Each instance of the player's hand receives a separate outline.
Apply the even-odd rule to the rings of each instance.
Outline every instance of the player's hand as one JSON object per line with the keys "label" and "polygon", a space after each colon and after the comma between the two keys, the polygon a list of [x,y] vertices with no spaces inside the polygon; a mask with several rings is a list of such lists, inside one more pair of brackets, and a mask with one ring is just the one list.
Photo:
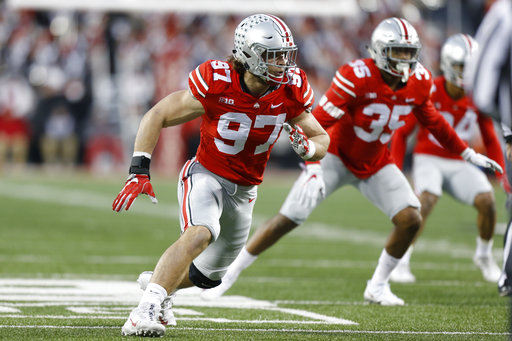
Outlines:
{"label": "player's hand", "polygon": [[299,200],[302,205],[308,208],[315,206],[319,200],[325,198],[325,183],[323,177],[323,172],[321,167],[319,163],[306,164],[304,181],[300,189],[299,196]]}
{"label": "player's hand", "polygon": [[295,128],[288,124],[289,123],[284,123],[283,126],[284,130],[289,134],[289,138],[293,149],[299,156],[305,160],[310,159],[315,153],[316,148],[313,142],[310,142],[300,126],[296,124]]}
{"label": "player's hand", "polygon": [[498,163],[491,159],[479,153],[476,153],[472,148],[468,147],[462,152],[461,157],[462,155],[463,159],[477,166],[487,168],[500,173],[504,173],[501,167]]}
{"label": "player's hand", "polygon": [[112,208],[113,210],[118,212],[124,208],[127,210],[129,209],[139,194],[146,194],[150,197],[151,201],[155,204],[158,202],[154,192],[148,175],[140,174],[131,174],[128,178],[123,189],[119,193],[113,203]]}

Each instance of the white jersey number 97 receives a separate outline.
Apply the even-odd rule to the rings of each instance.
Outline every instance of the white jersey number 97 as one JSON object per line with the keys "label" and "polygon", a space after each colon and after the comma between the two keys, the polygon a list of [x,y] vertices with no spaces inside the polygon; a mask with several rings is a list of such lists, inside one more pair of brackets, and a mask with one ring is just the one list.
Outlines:
{"label": "white jersey number 97", "polygon": [[[254,125],[250,117],[246,114],[242,113],[229,112],[220,116],[217,128],[219,135],[225,140],[234,141],[229,144],[220,139],[215,138],[215,143],[220,152],[227,154],[234,155],[240,153],[244,148],[250,133],[251,127],[256,129],[271,125],[275,126],[274,127],[266,142],[257,146],[254,151],[254,154],[258,154],[266,152],[275,141],[278,138],[279,132],[286,118],[286,114],[281,114],[276,116],[268,115],[257,115],[255,118]],[[236,129],[230,128],[230,123],[237,123],[238,128]]]}

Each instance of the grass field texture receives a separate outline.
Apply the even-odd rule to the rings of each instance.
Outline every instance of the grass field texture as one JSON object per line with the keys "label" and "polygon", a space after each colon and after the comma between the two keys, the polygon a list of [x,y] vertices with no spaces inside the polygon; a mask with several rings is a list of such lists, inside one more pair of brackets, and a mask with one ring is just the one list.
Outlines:
{"label": "grass field texture", "polygon": [[[407,303],[402,307],[384,307],[366,304],[363,300],[363,292],[392,226],[387,217],[375,208],[355,188],[345,187],[326,200],[312,215],[306,223],[285,237],[247,269],[226,295],[217,301],[202,301],[193,289],[180,292],[174,307],[179,326],[167,328],[165,339],[178,340],[503,340],[509,339],[509,300],[498,296],[496,284],[484,282],[479,270],[472,263],[476,234],[476,211],[444,195],[436,207],[412,257],[412,269],[417,278],[415,284],[392,284],[392,290]],[[5,174],[0,182],[0,340],[119,340],[122,325],[142,294],[135,281],[141,271],[152,270],[162,252],[179,236],[175,179],[155,176],[152,181],[159,203],[153,206],[147,197],[139,198],[130,212],[116,213],[111,210],[112,201],[122,186],[124,175],[97,178],[86,174],[47,175],[35,173]],[[276,213],[298,173],[293,172],[285,174],[269,173],[260,188],[255,210],[253,229]],[[495,187],[499,224],[493,253],[501,266],[502,261],[503,225],[506,221],[503,191]]]}

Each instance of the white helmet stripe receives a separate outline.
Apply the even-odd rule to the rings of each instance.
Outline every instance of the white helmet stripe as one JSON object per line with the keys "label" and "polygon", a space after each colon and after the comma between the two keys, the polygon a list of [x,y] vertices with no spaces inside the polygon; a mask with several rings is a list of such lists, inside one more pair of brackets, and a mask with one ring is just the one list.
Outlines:
{"label": "white helmet stripe", "polygon": [[273,22],[277,24],[281,31],[280,34],[285,37],[286,37],[286,42],[290,44],[293,44],[292,35],[289,29],[285,23],[280,19],[279,18],[272,15],[268,15],[272,20]]}
{"label": "white helmet stripe", "polygon": [[463,40],[466,46],[466,50],[470,52],[471,54],[472,48],[472,44],[470,39],[467,34],[462,34]]}
{"label": "white helmet stripe", "polygon": [[393,18],[398,24],[399,27],[401,32],[401,35],[405,37],[405,40],[409,40],[409,34],[406,23],[400,18]]}

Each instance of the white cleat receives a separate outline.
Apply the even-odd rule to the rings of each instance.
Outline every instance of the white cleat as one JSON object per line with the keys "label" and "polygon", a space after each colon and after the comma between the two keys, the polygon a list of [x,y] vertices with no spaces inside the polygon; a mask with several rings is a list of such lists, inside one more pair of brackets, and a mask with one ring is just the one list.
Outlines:
{"label": "white cleat", "polygon": [[172,306],[173,308],[173,300],[175,296],[175,293],[174,293],[165,298],[163,302],[161,304],[161,308],[159,314],[159,319],[162,325],[166,325],[175,326],[177,325],[176,319],[173,313]]}
{"label": "white cleat", "polygon": [[501,275],[501,271],[500,269],[491,256],[477,256],[475,255],[473,259],[475,265],[480,269],[485,280],[493,283],[497,283]]}
{"label": "white cleat", "polygon": [[367,282],[367,286],[364,292],[364,299],[369,302],[379,304],[385,306],[404,306],[404,301],[391,292],[390,288],[389,283],[384,283],[372,284],[370,280]]}
{"label": "white cleat", "polygon": [[[167,296],[161,304],[161,305],[158,317],[162,325],[166,325],[175,326],[177,325],[176,319],[173,313],[172,308],[173,304],[173,300],[175,296],[175,293],[170,294],[172,295]],[[141,289],[145,290],[153,274],[153,271],[143,271],[139,276],[137,280]]]}
{"label": "white cleat", "polygon": [[204,300],[209,301],[217,299],[220,297],[234,284],[238,277],[238,274],[236,277],[232,277],[227,274],[222,278],[222,280],[221,284],[216,287],[209,289],[205,289],[200,293],[200,297]]}
{"label": "white cleat", "polygon": [[122,336],[133,336],[162,337],[165,333],[165,327],[158,320],[158,313],[159,307],[152,303],[146,303],[138,307],[133,309],[128,319],[122,328]]}
{"label": "white cleat", "polygon": [[390,277],[390,281],[400,283],[414,283],[416,280],[415,276],[411,272],[409,264],[402,264],[400,261],[392,272],[391,271]]}

